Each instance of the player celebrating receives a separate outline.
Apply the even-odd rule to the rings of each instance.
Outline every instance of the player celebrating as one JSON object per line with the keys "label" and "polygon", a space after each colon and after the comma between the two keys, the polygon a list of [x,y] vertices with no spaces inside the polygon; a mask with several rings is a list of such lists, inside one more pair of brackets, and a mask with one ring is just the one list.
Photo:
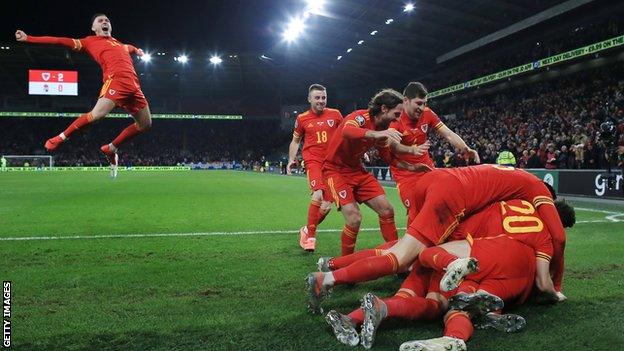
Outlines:
{"label": "player celebrating", "polygon": [[101,149],[110,164],[114,175],[116,175],[118,160],[117,150],[122,144],[151,127],[151,116],[148,104],[139,84],[138,78],[134,68],[130,54],[135,54],[140,57],[144,55],[143,51],[131,45],[122,43],[111,36],[112,26],[107,16],[103,14],[95,14],[92,19],[92,31],[96,34],[79,39],[45,36],[41,37],[31,36],[18,29],[15,34],[17,41],[30,43],[63,45],[77,51],[81,51],[90,55],[102,68],[104,82],[97,102],[92,110],[76,119],[68,128],[58,135],[47,140],[44,147],[49,151],[55,150],[75,132],[82,129],[87,125],[103,118],[117,106],[129,112],[136,122],[125,128],[111,143],[102,146]]}
{"label": "player celebrating", "polygon": [[553,278],[556,291],[561,292],[561,287],[563,272],[563,256],[566,238],[565,230],[553,203],[554,196],[540,179],[527,172],[509,167],[494,165],[483,165],[451,169],[436,169],[421,177],[418,182],[410,200],[418,213],[409,224],[406,234],[392,247],[383,251],[381,256],[376,255],[359,260],[344,268],[331,272],[310,274],[307,279],[307,288],[311,310],[317,311],[329,288],[336,284],[348,284],[370,280],[403,270],[417,258],[419,253],[427,247],[443,243],[456,228],[464,216],[472,214],[489,204],[514,198],[529,201],[536,209],[553,239],[554,253],[552,261]]}
{"label": "player celebrating", "polygon": [[398,152],[411,152],[419,155],[427,151],[428,144],[418,148],[399,145],[400,133],[395,130],[388,130],[389,124],[400,116],[403,98],[401,94],[391,89],[384,89],[376,94],[371,100],[367,110],[356,110],[346,117],[329,144],[323,170],[323,176],[339,209],[342,213],[346,222],[341,235],[342,255],[353,253],[361,221],[361,214],[357,203],[364,203],[378,213],[381,232],[383,237],[386,242],[397,239],[397,232],[394,220],[394,209],[387,199],[383,189],[373,175],[366,171],[361,162],[363,155],[373,146],[380,150],[380,154],[390,155],[390,147]]}
{"label": "player celebrating", "polygon": [[[476,163],[480,163],[479,155],[476,151],[467,146],[463,139],[446,126],[439,118],[427,105],[427,96],[428,92],[425,86],[419,82],[410,82],[404,90],[403,110],[399,119],[391,123],[390,128],[397,130],[402,134],[401,144],[408,146],[415,146],[428,144],[427,135],[429,131],[435,130],[437,134],[463,153],[467,153]],[[409,199],[411,191],[415,189],[413,185],[423,173],[413,172],[404,168],[398,167],[396,163],[390,163],[392,177],[396,182],[398,191],[402,202],[408,211],[408,224],[416,214],[411,208]],[[416,155],[408,153],[393,153],[392,158],[412,164],[423,164],[430,168],[434,167],[430,154],[427,152],[421,155]]]}
{"label": "player celebrating", "polygon": [[319,84],[312,84],[309,88],[308,101],[310,105],[310,110],[298,115],[295,124],[292,140],[289,147],[289,158],[287,166],[287,174],[291,174],[301,139],[305,140],[302,153],[305,164],[309,187],[312,194],[308,212],[307,225],[300,229],[300,246],[305,250],[311,252],[315,251],[316,237],[315,239],[317,225],[323,220],[331,208],[331,199],[328,195],[322,178],[322,166],[326,153],[328,143],[342,120],[342,114],[336,109],[327,108],[327,95],[326,88]]}

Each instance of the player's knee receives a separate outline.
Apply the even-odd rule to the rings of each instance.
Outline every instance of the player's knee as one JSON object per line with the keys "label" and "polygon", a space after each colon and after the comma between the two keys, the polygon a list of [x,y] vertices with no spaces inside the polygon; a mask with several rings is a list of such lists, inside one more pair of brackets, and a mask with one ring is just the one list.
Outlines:
{"label": "player's knee", "polygon": [[351,227],[358,227],[360,226],[362,217],[361,218],[361,214],[358,210],[358,212],[354,212],[349,214],[346,219],[347,225],[349,225]]}
{"label": "player's knee", "polygon": [[317,190],[312,193],[312,200],[314,201],[321,202],[323,199],[323,195],[322,190]]}
{"label": "player's knee", "polygon": [[146,131],[150,129],[152,125],[152,121],[151,118],[148,118],[144,120],[138,122],[139,129],[142,131]]}
{"label": "player's knee", "polygon": [[394,210],[391,204],[388,203],[387,206],[382,207],[378,213],[380,217],[383,217],[394,216]]}
{"label": "player's knee", "polygon": [[90,112],[91,117],[91,121],[96,121],[100,120],[106,116],[106,113],[97,109],[95,109]]}

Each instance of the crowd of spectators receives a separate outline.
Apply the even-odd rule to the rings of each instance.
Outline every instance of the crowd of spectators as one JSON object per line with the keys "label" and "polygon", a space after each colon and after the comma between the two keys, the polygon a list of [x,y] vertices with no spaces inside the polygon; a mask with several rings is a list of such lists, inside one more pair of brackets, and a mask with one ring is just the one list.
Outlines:
{"label": "crowd of spectators", "polygon": [[[614,144],[624,145],[624,64],[620,62],[604,68],[588,71],[557,80],[526,85],[479,98],[467,98],[451,104],[433,104],[433,108],[450,128],[462,136],[466,142],[478,151],[483,163],[495,163],[500,151],[509,151],[514,154],[518,167],[529,168],[597,169],[607,167],[605,152],[608,146],[600,135],[600,124],[610,117],[619,131],[620,140],[615,140]],[[431,151],[437,167],[464,166],[468,161],[448,144],[434,138],[435,142]]]}
{"label": "crowd of spectators", "polygon": [[[250,169],[278,150],[285,149],[291,134],[280,129],[279,121],[273,120],[169,120],[159,119],[154,121],[151,130],[122,146],[120,153],[120,164],[125,166],[188,165],[217,168],[230,167],[235,163],[244,168]],[[0,155],[39,155],[48,154],[43,148],[44,141],[63,130],[72,120],[68,118],[0,118]],[[105,159],[99,150],[100,146],[111,141],[131,120],[109,118],[88,128],[83,132],[76,134],[54,154],[54,162],[56,166],[95,166],[106,165]]]}

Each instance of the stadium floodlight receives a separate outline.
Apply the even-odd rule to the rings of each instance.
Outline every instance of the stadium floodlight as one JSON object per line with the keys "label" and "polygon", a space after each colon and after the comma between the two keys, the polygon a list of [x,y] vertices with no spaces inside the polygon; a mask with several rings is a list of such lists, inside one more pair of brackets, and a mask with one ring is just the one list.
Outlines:
{"label": "stadium floodlight", "polygon": [[217,55],[212,55],[214,56],[210,57],[210,63],[214,65],[218,65],[222,63],[224,61]]}
{"label": "stadium floodlight", "polygon": [[415,9],[415,5],[412,3],[408,3],[404,5],[403,12],[411,12]]}
{"label": "stadium floodlight", "polygon": [[395,19],[389,18],[385,21],[385,24],[391,24],[394,20]]}
{"label": "stadium floodlight", "polygon": [[325,1],[323,0],[307,0],[307,2],[306,13],[313,14],[318,14],[322,12],[325,4],[324,5]]}
{"label": "stadium floodlight", "polygon": [[304,24],[302,20],[298,18],[296,18],[291,20],[283,34],[283,36],[284,40],[288,42],[292,42],[298,38],[300,36],[304,29]]}
{"label": "stadium floodlight", "polygon": [[374,31],[370,32],[370,35],[373,36],[377,34],[379,32],[376,30],[372,30]]}
{"label": "stadium floodlight", "polygon": [[345,51],[348,53],[349,53],[354,49],[350,48],[349,48]]}
{"label": "stadium floodlight", "polygon": [[341,60],[343,56],[342,55],[338,55],[340,56],[337,56],[337,60]]}
{"label": "stadium floodlight", "polygon": [[359,40],[357,43],[358,45],[362,45],[364,42],[364,40]]}
{"label": "stadium floodlight", "polygon": [[183,54],[179,56],[176,56],[174,59],[174,60],[180,63],[185,64],[188,62],[188,56],[187,56]]}
{"label": "stadium floodlight", "polygon": [[151,61],[152,57],[150,53],[144,53],[144,55],[139,58],[143,61],[146,62],[146,63]]}

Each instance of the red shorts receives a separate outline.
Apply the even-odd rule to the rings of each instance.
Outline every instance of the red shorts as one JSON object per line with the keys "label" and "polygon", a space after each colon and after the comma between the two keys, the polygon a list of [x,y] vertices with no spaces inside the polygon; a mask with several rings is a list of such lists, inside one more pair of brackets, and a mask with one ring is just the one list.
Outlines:
{"label": "red shorts", "polygon": [[109,77],[105,82],[100,91],[99,98],[106,98],[112,100],[116,106],[122,108],[132,115],[134,115],[139,111],[148,106],[147,101],[136,78],[129,78],[125,77],[119,78]]}
{"label": "red shorts", "polygon": [[415,173],[409,177],[405,177],[398,180],[396,185],[398,193],[400,197],[402,203],[407,210],[407,223],[411,223],[414,219],[418,212],[415,206],[412,205],[412,200],[409,199],[414,198],[414,193],[417,188],[417,184],[421,178],[425,173]]}
{"label": "red shorts", "polygon": [[361,203],[381,195],[385,195],[383,188],[373,175],[362,169],[354,171],[350,170],[345,170],[337,171],[324,169],[323,172],[324,179],[338,207],[355,202]]}
{"label": "red shorts", "polygon": [[409,195],[410,207],[415,206],[414,211],[418,211],[414,218],[409,224],[406,233],[413,236],[427,246],[431,246],[438,245],[446,241],[448,237],[455,229],[464,215],[465,209],[465,202],[462,186],[458,179],[449,174],[443,173],[427,173],[421,177],[416,186],[412,186]]}
{"label": "red shorts", "polygon": [[499,237],[475,239],[472,245],[471,256],[477,259],[479,271],[468,276],[469,279],[479,282],[479,288],[497,296],[504,300],[507,305],[524,302],[532,290],[536,268],[536,259],[533,249],[507,236],[499,236]]}
{"label": "red shorts", "polygon": [[314,192],[318,190],[326,190],[323,180],[322,167],[323,166],[322,162],[309,161],[305,161],[306,169],[306,173],[310,190],[310,192]]}
{"label": "red shorts", "polygon": [[406,278],[401,285],[400,290],[412,292],[416,296],[425,297],[427,292],[429,288],[429,284],[432,274],[432,270],[424,267],[419,264],[417,264],[412,267],[412,269]]}

